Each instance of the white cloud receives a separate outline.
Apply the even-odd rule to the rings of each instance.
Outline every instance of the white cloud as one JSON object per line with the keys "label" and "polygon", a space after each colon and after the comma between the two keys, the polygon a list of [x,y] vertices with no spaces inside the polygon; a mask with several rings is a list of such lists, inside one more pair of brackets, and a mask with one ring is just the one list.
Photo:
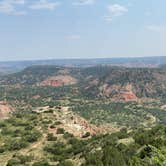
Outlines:
{"label": "white cloud", "polygon": [[117,4],[112,4],[114,5],[110,5],[109,4],[108,9],[109,14],[108,15],[104,17],[106,21],[111,21],[116,17],[122,16],[123,15],[128,12],[128,8],[124,6]]}
{"label": "white cloud", "polygon": [[67,39],[74,40],[78,40],[82,37],[79,35],[70,35],[66,37]]}
{"label": "white cloud", "polygon": [[156,32],[160,32],[163,28],[163,26],[157,25],[147,25],[146,24],[145,29]]}
{"label": "white cloud", "polygon": [[29,7],[30,9],[37,10],[45,9],[49,10],[53,10],[58,6],[61,4],[58,2],[50,2],[47,0],[40,0],[35,2],[30,6]]}
{"label": "white cloud", "polygon": [[23,15],[27,14],[27,10],[28,8],[34,10],[38,10],[42,9],[49,10],[53,10],[58,6],[61,4],[58,2],[53,1],[51,2],[48,0],[35,0],[31,1],[25,0],[0,0],[0,13],[6,14],[9,15],[14,15],[18,16],[19,15]]}
{"label": "white cloud", "polygon": [[80,6],[87,5],[91,5],[95,3],[95,0],[78,0],[74,2],[73,5]]}
{"label": "white cloud", "polygon": [[125,6],[122,6],[118,4],[115,4],[113,5],[108,6],[108,9],[111,15],[118,16],[120,16],[129,11],[128,10]]}
{"label": "white cloud", "polygon": [[18,5],[21,6],[19,5],[23,5],[25,4],[25,0],[4,0],[0,2],[0,13],[11,15],[25,15],[26,13],[25,11],[21,11],[16,9],[17,4]]}

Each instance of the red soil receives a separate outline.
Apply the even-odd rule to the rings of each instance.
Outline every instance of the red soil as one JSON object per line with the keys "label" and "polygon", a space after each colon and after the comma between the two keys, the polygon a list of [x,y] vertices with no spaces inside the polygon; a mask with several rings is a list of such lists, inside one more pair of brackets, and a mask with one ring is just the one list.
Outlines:
{"label": "red soil", "polygon": [[58,75],[60,76],[56,76],[50,77],[39,84],[41,86],[49,86],[58,87],[68,85],[72,85],[77,83],[77,80],[74,78],[68,75]]}
{"label": "red soil", "polygon": [[128,101],[136,101],[138,99],[136,95],[131,91],[126,92],[128,91],[124,92],[122,92],[121,95],[123,99],[127,102]]}

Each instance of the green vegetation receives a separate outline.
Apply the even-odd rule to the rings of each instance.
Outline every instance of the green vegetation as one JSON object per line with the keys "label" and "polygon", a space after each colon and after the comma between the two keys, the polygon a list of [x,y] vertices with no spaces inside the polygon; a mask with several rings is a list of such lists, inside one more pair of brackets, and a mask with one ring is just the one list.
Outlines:
{"label": "green vegetation", "polygon": [[[106,101],[106,99],[104,103],[104,101],[99,102],[99,101],[88,102],[79,104],[73,104],[72,110],[87,119],[92,123],[97,125],[104,124],[111,124],[115,126],[121,126],[134,127],[132,128],[139,127],[150,127],[156,124],[157,124],[161,123],[166,124],[166,111],[163,111],[165,110],[159,108],[160,104],[156,103],[151,103],[139,104],[135,102],[130,102],[126,103],[122,102],[114,102]],[[152,104],[156,104],[153,107]]]}
{"label": "green vegetation", "polygon": [[[85,134],[85,138],[79,139],[70,134],[66,132],[61,128],[57,129],[60,131],[57,133],[49,133],[48,128],[44,128],[45,124],[42,119],[47,117],[49,118],[53,113],[48,112],[44,112],[40,114],[37,114],[33,112],[19,112],[14,114],[11,118],[1,121],[0,145],[0,162],[5,163],[6,161],[7,166],[32,165],[53,165],[50,163],[58,163],[55,165],[64,166],[76,165],[85,166],[111,166],[121,166],[119,165],[128,166],[147,166],[151,166],[155,165],[164,166],[166,161],[166,125],[157,125],[157,126],[147,130],[148,129],[141,128],[128,132],[127,128],[123,128],[118,132],[110,134],[101,135],[90,137],[88,140],[87,137],[89,137],[89,133]],[[129,140],[125,142],[123,140]],[[6,160],[6,154],[8,157]],[[133,140],[132,142],[131,137]]]}
{"label": "green vegetation", "polygon": [[24,113],[18,112],[9,119],[1,122],[1,130],[0,137],[3,144],[0,148],[1,149],[1,153],[3,153],[7,151],[12,151],[19,150],[25,148],[31,143],[35,142],[41,137],[41,133],[35,127],[37,117],[36,117],[37,115],[29,113],[31,112],[26,112]]}
{"label": "green vegetation", "polygon": [[[68,96],[68,92],[76,92],[72,95],[77,96],[81,96],[90,98],[94,98],[100,97],[101,89],[102,86],[107,84],[109,86],[117,86],[121,89],[115,88],[109,95],[109,97],[114,97],[116,93],[119,93],[119,89],[124,90],[125,86],[129,84],[133,86],[132,89],[138,97],[142,97],[161,98],[161,99],[165,98],[166,94],[165,81],[166,83],[166,72],[165,68],[130,68],[118,67],[102,66],[98,66],[82,68],[75,68],[65,67],[49,66],[32,66],[27,68],[20,72],[1,77],[0,79],[1,85],[14,86],[16,87],[15,92],[19,91],[19,89],[23,90],[23,94],[24,98],[27,90],[29,91],[33,84],[33,90],[29,95],[35,91],[36,93],[45,94],[44,91],[48,90],[50,92],[49,87],[42,91],[42,88],[34,88],[37,84],[49,77],[59,75],[62,71],[66,71],[67,74],[72,76],[78,80],[77,85],[66,87],[61,87],[62,94],[60,91],[60,97]],[[14,89],[10,89],[9,92],[14,93]],[[93,84],[92,82],[97,79],[97,83]],[[58,90],[59,88],[51,88]]]}
{"label": "green vegetation", "polygon": [[[0,165],[5,166],[66,166],[166,166],[166,160],[166,83],[166,72],[165,68],[152,69],[144,68],[133,68],[135,69],[105,66],[101,66],[81,68],[70,68],[51,66],[32,66],[20,72],[6,76],[1,77],[0,82],[0,101],[5,101],[12,107],[14,111],[8,115],[9,119],[0,120]],[[84,117],[88,122],[104,129],[108,126],[118,129],[115,133],[111,133],[96,135],[92,135],[89,130],[78,138],[73,135],[80,127],[73,117],[74,115]],[[37,84],[51,76],[62,74],[65,72],[78,80],[77,84],[69,86],[54,87],[48,86],[41,87]],[[120,92],[132,91],[140,99],[137,101],[127,101],[119,99]],[[61,119],[62,114],[68,114],[64,107],[69,107],[69,111],[73,111],[67,119]],[[67,126],[63,126],[64,121],[68,122],[69,118],[74,123]],[[70,133],[70,130],[66,128],[71,126],[75,125],[74,131]],[[85,128],[89,128],[85,122]]]}

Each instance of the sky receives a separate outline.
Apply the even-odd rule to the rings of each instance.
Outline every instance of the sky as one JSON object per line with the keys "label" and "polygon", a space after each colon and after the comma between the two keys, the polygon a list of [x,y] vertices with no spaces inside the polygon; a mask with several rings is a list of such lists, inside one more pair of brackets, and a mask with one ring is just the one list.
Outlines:
{"label": "sky", "polygon": [[44,59],[82,58],[98,58],[121,57],[132,57],[155,56],[166,56],[166,9],[166,0],[0,0],[0,61],[17,60]]}

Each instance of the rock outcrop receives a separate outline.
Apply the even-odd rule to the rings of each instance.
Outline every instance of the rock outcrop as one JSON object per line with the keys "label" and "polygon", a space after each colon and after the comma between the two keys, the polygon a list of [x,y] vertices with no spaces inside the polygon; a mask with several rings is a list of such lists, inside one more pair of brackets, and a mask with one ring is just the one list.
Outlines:
{"label": "rock outcrop", "polygon": [[57,75],[59,76],[55,76],[49,77],[49,78],[45,80],[40,83],[39,82],[39,86],[46,86],[59,87],[63,86],[72,85],[77,83],[77,80],[73,77],[69,75]]}
{"label": "rock outcrop", "polygon": [[[110,132],[114,132],[118,130],[119,129],[115,128],[110,125],[104,126],[97,126],[89,123],[88,121],[81,117],[77,114],[71,111],[70,111],[68,107],[63,107],[56,109],[53,111],[52,118],[55,117],[56,121],[60,122],[54,127],[53,128],[51,127],[48,128],[49,132],[56,134],[58,129],[61,128],[62,128],[67,132],[75,136],[75,137],[84,138],[90,136],[107,133]],[[49,107],[45,107],[41,108],[38,108],[34,110],[35,112],[42,113],[47,112],[49,109]]]}

